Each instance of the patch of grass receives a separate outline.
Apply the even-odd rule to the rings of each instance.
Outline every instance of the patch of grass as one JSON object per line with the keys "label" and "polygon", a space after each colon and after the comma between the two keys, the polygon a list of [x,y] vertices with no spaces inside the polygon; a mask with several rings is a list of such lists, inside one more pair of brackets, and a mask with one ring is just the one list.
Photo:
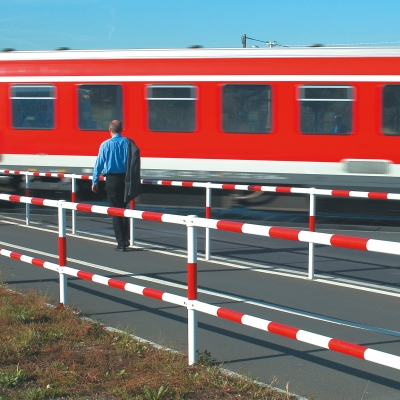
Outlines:
{"label": "patch of grass", "polygon": [[141,400],[176,399],[264,399],[287,400],[295,398],[288,393],[279,393],[243,377],[227,375],[215,362],[207,350],[198,353],[199,363],[195,366],[188,366],[185,354],[155,348],[149,344],[135,340],[128,332],[109,331],[99,324],[80,318],[72,308],[54,308],[47,305],[50,301],[46,296],[30,291],[24,294],[19,294],[8,289],[5,285],[0,283],[0,400],[73,399],[104,399]]}

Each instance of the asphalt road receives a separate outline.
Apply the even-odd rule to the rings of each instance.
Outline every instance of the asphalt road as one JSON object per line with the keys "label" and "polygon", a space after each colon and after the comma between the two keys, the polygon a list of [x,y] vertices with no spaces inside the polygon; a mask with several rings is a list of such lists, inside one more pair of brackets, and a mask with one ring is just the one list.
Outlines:
{"label": "asphalt road", "polygon": [[[211,261],[203,261],[204,233],[199,230],[198,245],[199,250],[198,269],[199,300],[262,318],[400,356],[400,322],[397,316],[400,293],[400,258],[396,256],[316,245],[315,256],[316,280],[307,280],[308,244],[212,230]],[[199,351],[207,351],[227,368],[283,389],[287,386],[291,392],[308,398],[325,399],[400,399],[400,371],[199,313]],[[137,220],[135,230],[136,246],[126,253],[113,252],[111,218],[78,212],[78,235],[67,237],[68,266],[185,296],[186,292],[186,228],[181,226]],[[120,328],[130,327],[137,336],[183,351],[187,351],[187,311],[177,306],[73,278],[68,278],[68,302],[104,324]],[[23,207],[0,209],[0,247],[57,263],[57,243],[56,214],[33,207],[32,228],[24,227]],[[0,270],[4,280],[17,288],[35,287],[47,292],[58,302],[58,278],[56,274],[6,257],[0,257]],[[318,218],[316,231],[400,241],[400,232],[394,224],[380,224],[377,220],[357,221]],[[261,224],[307,228],[307,219],[304,215],[276,213],[259,217]],[[226,219],[242,217],[231,210],[216,217]],[[180,210],[185,214],[192,214],[197,210]]]}

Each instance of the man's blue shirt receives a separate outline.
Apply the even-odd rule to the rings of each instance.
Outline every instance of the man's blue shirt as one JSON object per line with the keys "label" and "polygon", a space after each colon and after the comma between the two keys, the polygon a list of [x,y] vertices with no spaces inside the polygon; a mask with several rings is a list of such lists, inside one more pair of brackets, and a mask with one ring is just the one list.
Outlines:
{"label": "man's blue shirt", "polygon": [[92,181],[94,186],[97,184],[101,173],[103,170],[103,175],[107,175],[109,173],[126,173],[126,162],[127,160],[129,143],[127,139],[119,134],[115,134],[112,138],[105,141],[100,145],[99,153],[95,163]]}

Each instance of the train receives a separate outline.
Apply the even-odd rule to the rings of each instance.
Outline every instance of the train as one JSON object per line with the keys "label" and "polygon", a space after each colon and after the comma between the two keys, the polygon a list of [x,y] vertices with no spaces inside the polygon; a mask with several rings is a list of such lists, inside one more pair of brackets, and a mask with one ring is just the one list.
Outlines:
{"label": "train", "polygon": [[0,53],[0,169],[91,174],[101,142],[109,138],[108,124],[113,118],[123,122],[123,134],[133,139],[141,150],[143,179],[159,179],[276,185],[400,191],[400,47],[317,47],[144,49],[98,50],[4,51]]}

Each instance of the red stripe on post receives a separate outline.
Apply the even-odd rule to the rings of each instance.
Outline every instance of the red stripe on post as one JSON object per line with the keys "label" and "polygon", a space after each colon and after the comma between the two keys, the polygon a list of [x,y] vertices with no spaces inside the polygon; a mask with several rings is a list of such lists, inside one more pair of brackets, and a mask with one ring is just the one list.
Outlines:
{"label": "red stripe on post", "polygon": [[332,196],[345,197],[349,197],[350,191],[342,190],[332,190]]}
{"label": "red stripe on post", "polygon": [[93,276],[95,275],[92,273],[86,272],[88,271],[84,271],[80,270],[82,271],[78,271],[77,276],[82,279],[91,281]]}
{"label": "red stripe on post", "polygon": [[58,238],[59,256],[59,266],[66,266],[66,237],[60,237]]}
{"label": "red stripe on post", "polygon": [[44,265],[45,261],[40,259],[34,258],[32,260],[32,264],[36,266],[44,268]]}
{"label": "red stripe on post", "polygon": [[187,264],[188,276],[188,300],[196,300],[197,298],[197,263],[189,263]]}
{"label": "red stripe on post", "polygon": [[355,357],[359,358],[364,359],[364,354],[367,349],[367,348],[362,346],[335,339],[331,339],[328,344],[328,346],[330,350],[346,354]]}
{"label": "red stripe on post", "polygon": [[245,314],[234,311],[224,308],[223,309],[222,307],[217,310],[217,316],[237,323],[242,323],[242,318]]}
{"label": "red stripe on post", "polygon": [[43,205],[45,200],[46,199],[38,198],[32,198],[31,200],[31,204],[38,205]]}
{"label": "red stripe on post", "polygon": [[123,218],[125,209],[113,207],[109,207],[107,210],[107,214],[115,216],[119,216]]}
{"label": "red stripe on post", "polygon": [[288,228],[272,227],[271,227],[269,231],[269,236],[271,237],[285,239],[291,240],[298,241],[298,236],[301,231],[302,230],[297,230]]}
{"label": "red stripe on post", "polygon": [[278,193],[291,193],[291,187],[276,187],[276,190],[274,190]]}
{"label": "red stripe on post", "polygon": [[335,234],[331,237],[330,242],[332,246],[333,246],[349,248],[360,250],[367,250],[367,242],[371,239],[365,238],[360,238],[348,236],[336,235]]}
{"label": "red stripe on post", "polygon": [[37,177],[41,175],[40,174],[39,172],[35,172],[34,171],[33,176]]}
{"label": "red stripe on post", "polygon": [[205,216],[206,218],[210,219],[211,217],[211,207],[207,206],[206,205]]}
{"label": "red stripe on post", "polygon": [[234,190],[236,189],[236,185],[234,184],[222,184],[222,189],[230,190]]}
{"label": "red stripe on post", "polygon": [[299,329],[293,327],[278,323],[274,322],[270,322],[268,325],[268,331],[272,333],[287,337],[292,339],[297,340],[297,334],[299,331]]}
{"label": "red stripe on post", "polygon": [[142,219],[147,220],[151,220],[161,222],[163,214],[162,213],[146,211],[142,213]]}
{"label": "red stripe on post", "polygon": [[192,182],[191,182],[185,181],[187,182],[182,182],[182,186],[187,187],[193,187],[194,183]]}
{"label": "red stripe on post", "polygon": [[144,288],[143,293],[144,296],[150,297],[158,300],[162,300],[162,295],[163,297],[164,292],[154,289],[148,288]]}
{"label": "red stripe on post", "polygon": [[375,199],[387,199],[388,193],[376,192],[369,192],[368,194],[368,198]]}
{"label": "red stripe on post", "polygon": [[222,230],[237,232],[242,233],[242,228],[244,224],[244,223],[235,222],[229,221],[221,220],[217,222],[217,229]]}
{"label": "red stripe on post", "polygon": [[166,186],[170,186],[172,185],[172,181],[170,180],[163,180],[162,179],[161,184]]}
{"label": "red stripe on post", "polygon": [[92,205],[90,204],[86,204],[78,203],[76,208],[78,211],[91,212],[92,208]]}
{"label": "red stripe on post", "polygon": [[108,286],[122,290],[126,290],[125,289],[126,282],[121,281],[116,279],[109,279],[108,284]]}
{"label": "red stripe on post", "polygon": [[315,232],[315,216],[309,216],[309,231],[311,232]]}

